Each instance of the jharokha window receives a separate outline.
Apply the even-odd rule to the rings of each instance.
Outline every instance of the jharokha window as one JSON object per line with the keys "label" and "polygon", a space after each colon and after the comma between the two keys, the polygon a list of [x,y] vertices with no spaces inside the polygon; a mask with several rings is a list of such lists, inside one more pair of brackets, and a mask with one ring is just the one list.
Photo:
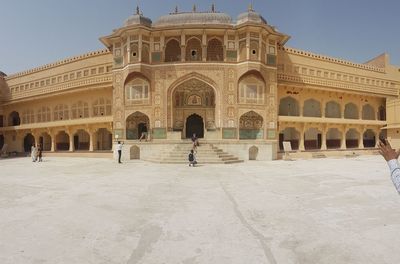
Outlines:
{"label": "jharokha window", "polygon": [[93,105],[93,116],[107,116],[111,115],[111,100],[102,98],[96,100]]}
{"label": "jharokha window", "polygon": [[127,102],[136,103],[148,103],[149,99],[149,94],[150,86],[149,82],[143,79],[137,78],[129,82],[125,85],[126,97]]}
{"label": "jharokha window", "polygon": [[254,76],[250,76],[243,78],[239,83],[239,101],[240,103],[249,104],[263,104],[264,102],[264,94],[265,86],[263,81],[262,81],[258,78]]}
{"label": "jharokha window", "polygon": [[72,118],[75,119],[84,118],[88,118],[89,116],[89,109],[88,104],[89,103],[80,101],[72,105]]}
{"label": "jharokha window", "polygon": [[47,107],[43,107],[39,109],[37,115],[37,122],[50,122],[51,120],[51,113],[50,108]]}
{"label": "jharokha window", "polygon": [[23,116],[22,121],[23,119],[23,124],[30,124],[35,122],[35,118],[34,111],[32,109],[28,109],[23,112]]}
{"label": "jharokha window", "polygon": [[68,105],[65,105],[62,104],[55,106],[54,111],[54,117],[53,117],[55,121],[60,120],[65,120],[69,119],[69,109]]}

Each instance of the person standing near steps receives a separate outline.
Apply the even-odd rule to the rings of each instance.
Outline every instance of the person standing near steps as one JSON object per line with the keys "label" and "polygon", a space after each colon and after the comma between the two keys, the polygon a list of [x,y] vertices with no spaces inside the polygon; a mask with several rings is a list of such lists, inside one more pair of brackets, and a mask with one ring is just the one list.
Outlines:
{"label": "person standing near steps", "polygon": [[398,159],[400,154],[400,150],[396,151],[396,150],[392,148],[388,140],[386,139],[385,139],[379,142],[379,152],[387,162],[389,167],[392,181],[398,193],[400,194],[400,167],[398,161]]}
{"label": "person standing near steps", "polygon": [[120,142],[122,141],[118,141],[117,147],[118,155],[118,163],[122,163],[121,160],[122,153],[122,149],[123,143]]}

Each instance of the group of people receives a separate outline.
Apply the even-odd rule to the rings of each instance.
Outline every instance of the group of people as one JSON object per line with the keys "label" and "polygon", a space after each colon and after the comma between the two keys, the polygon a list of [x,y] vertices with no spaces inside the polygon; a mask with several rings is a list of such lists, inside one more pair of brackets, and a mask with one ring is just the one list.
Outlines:
{"label": "group of people", "polygon": [[195,133],[194,133],[191,138],[192,142],[192,149],[191,149],[189,154],[188,155],[189,166],[190,166],[194,167],[197,163],[196,154],[197,156],[197,148],[199,145],[199,141]]}
{"label": "group of people", "polygon": [[33,144],[31,148],[31,154],[32,162],[37,162],[35,161],[42,162],[42,148],[41,144],[38,144],[38,146],[36,146]]}

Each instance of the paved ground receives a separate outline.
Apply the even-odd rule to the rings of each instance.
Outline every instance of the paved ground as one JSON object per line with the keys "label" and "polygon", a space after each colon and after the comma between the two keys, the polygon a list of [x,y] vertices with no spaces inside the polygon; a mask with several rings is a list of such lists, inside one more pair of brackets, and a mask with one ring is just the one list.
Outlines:
{"label": "paved ground", "polygon": [[41,164],[32,163],[28,158],[0,160],[0,264],[41,263],[105,263],[186,264],[195,263],[216,264],[305,263],[352,263],[400,263],[400,198],[391,183],[386,165],[380,157],[367,156],[350,159],[328,159],[293,161],[254,162],[232,165],[214,165],[191,168],[180,165],[164,165],[136,162],[119,165],[110,160],[73,158],[50,158]]}

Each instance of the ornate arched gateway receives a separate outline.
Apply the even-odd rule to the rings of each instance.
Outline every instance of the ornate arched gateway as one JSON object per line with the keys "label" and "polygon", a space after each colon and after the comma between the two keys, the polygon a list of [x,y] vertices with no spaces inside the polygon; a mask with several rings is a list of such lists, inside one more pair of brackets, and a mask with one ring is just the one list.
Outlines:
{"label": "ornate arched gateway", "polygon": [[191,137],[194,132],[199,137],[204,137],[206,130],[214,130],[216,127],[216,121],[215,117],[216,109],[215,103],[216,99],[214,88],[205,82],[195,78],[193,78],[180,83],[172,92],[171,101],[171,111],[172,117],[171,121],[172,131],[182,131],[182,138],[186,138]]}

